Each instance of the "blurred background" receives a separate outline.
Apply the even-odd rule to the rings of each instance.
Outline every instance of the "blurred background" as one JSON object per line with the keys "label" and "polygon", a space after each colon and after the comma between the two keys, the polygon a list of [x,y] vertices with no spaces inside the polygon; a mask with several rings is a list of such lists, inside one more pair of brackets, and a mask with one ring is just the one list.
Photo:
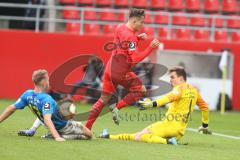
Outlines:
{"label": "blurred background", "polygon": [[[104,69],[104,65],[111,54],[111,52],[104,50],[104,46],[113,39],[114,31],[118,24],[126,22],[128,18],[128,12],[130,7],[146,9],[145,26],[142,32],[148,33],[148,40],[140,43],[140,49],[142,49],[154,38],[158,38],[164,44],[164,48],[155,52],[141,63],[135,67],[136,74],[146,73],[141,77],[144,84],[149,86],[158,83],[159,78],[168,81],[167,74],[162,77],[157,76],[159,71],[151,64],[161,64],[169,68],[176,66],[181,66],[186,69],[188,77],[188,82],[198,88],[203,97],[209,105],[211,110],[220,110],[221,102],[227,110],[240,110],[240,36],[240,0],[0,0],[0,74],[1,72],[0,95],[0,99],[16,99],[23,91],[32,86],[31,79],[31,75],[33,70],[41,68],[45,68],[51,73],[60,66],[73,57],[80,55],[89,54],[96,56],[101,60],[96,63],[95,60],[89,60],[87,67],[74,70],[67,78],[65,82],[76,86],[88,85],[95,88],[101,89],[101,75],[95,74],[100,72],[99,68]],[[84,96],[75,98],[86,103],[92,103],[95,101]],[[86,95],[97,98],[99,96],[90,91],[86,91]],[[84,75],[89,75],[91,81],[85,84]],[[69,93],[65,96],[74,96],[74,90]]]}

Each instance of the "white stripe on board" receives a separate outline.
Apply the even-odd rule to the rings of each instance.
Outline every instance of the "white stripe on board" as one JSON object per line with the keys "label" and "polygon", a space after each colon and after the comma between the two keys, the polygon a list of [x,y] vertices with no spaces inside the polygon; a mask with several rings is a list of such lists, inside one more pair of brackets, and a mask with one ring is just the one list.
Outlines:
{"label": "white stripe on board", "polygon": [[[227,138],[240,140],[240,137],[227,135],[219,133],[217,133],[213,132],[212,135],[223,137]],[[193,128],[187,128],[188,131],[197,132],[198,132],[198,130]]]}

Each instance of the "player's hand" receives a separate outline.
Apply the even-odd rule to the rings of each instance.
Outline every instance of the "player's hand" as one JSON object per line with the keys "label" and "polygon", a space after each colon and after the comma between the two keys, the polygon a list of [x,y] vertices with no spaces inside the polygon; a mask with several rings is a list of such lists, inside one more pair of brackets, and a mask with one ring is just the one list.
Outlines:
{"label": "player's hand", "polygon": [[147,34],[146,33],[142,33],[137,36],[137,37],[142,40],[148,39],[147,38]]}
{"label": "player's hand", "polygon": [[151,45],[152,49],[153,47],[154,49],[159,47],[160,43],[158,39],[154,39],[155,40],[152,40]]}
{"label": "player's hand", "polygon": [[200,126],[198,130],[198,132],[205,134],[210,134],[211,136],[212,132],[207,128],[209,127],[206,127]]}
{"label": "player's hand", "polygon": [[63,142],[66,141],[64,138],[60,137],[56,138],[55,137],[55,141],[59,142]]}
{"label": "player's hand", "polygon": [[153,103],[152,102],[149,98],[145,98],[144,100],[140,100],[138,103],[138,105],[146,109],[148,108],[152,108],[153,107]]}

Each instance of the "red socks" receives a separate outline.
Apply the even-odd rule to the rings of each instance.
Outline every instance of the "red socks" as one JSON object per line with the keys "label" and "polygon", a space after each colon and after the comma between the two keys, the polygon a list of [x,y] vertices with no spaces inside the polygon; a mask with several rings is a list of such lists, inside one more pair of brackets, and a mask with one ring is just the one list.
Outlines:
{"label": "red socks", "polygon": [[94,123],[101,112],[104,106],[104,104],[102,100],[103,99],[99,99],[93,106],[92,108],[86,124],[85,126],[90,130],[91,130],[93,123]]}
{"label": "red socks", "polygon": [[[86,124],[85,126],[90,130],[91,130],[93,123],[94,123],[101,112],[104,106],[104,104],[102,100],[103,99],[99,99],[93,106],[92,108]],[[128,94],[122,99],[122,100],[118,102],[116,106],[119,110],[127,106],[131,105],[139,100],[143,97],[143,93],[141,92],[132,92]]]}

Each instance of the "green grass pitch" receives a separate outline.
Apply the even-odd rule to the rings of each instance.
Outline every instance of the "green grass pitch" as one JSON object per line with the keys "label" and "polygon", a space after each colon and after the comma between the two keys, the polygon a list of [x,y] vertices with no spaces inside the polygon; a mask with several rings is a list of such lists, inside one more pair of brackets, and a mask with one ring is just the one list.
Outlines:
{"label": "green grass pitch", "polygon": [[[185,135],[180,141],[180,145],[176,146],[156,144],[151,144],[136,142],[104,140],[95,138],[90,141],[67,141],[63,143],[58,143],[52,140],[44,140],[39,137],[47,132],[43,127],[40,128],[35,136],[31,138],[17,136],[17,131],[21,129],[25,129],[31,126],[35,118],[28,108],[24,109],[26,110],[18,111],[11,117],[4,122],[0,124],[0,160],[41,160],[45,159],[64,160],[68,159],[73,160],[128,160],[166,159],[171,160],[194,160],[192,159],[201,160],[240,160],[240,140],[236,140],[224,137],[221,137],[213,135],[203,135],[195,132],[187,131]],[[133,133],[140,130],[155,121],[154,117],[150,118],[150,114],[158,115],[159,111],[155,110],[147,110],[139,112],[139,110],[134,107],[129,107],[121,111],[122,120],[119,127],[113,124],[110,113],[100,117],[93,128],[94,134],[97,135],[105,128],[109,129],[110,133],[116,134],[121,133]],[[218,112],[210,112],[210,127],[213,132],[240,137],[240,113],[233,112],[222,115]],[[201,122],[201,114],[199,111],[195,111],[192,115],[189,127],[196,128],[200,126]],[[0,100],[0,113],[2,113],[3,109],[10,104],[13,103],[12,101]],[[78,105],[78,111],[84,112],[90,109],[90,105]]]}

